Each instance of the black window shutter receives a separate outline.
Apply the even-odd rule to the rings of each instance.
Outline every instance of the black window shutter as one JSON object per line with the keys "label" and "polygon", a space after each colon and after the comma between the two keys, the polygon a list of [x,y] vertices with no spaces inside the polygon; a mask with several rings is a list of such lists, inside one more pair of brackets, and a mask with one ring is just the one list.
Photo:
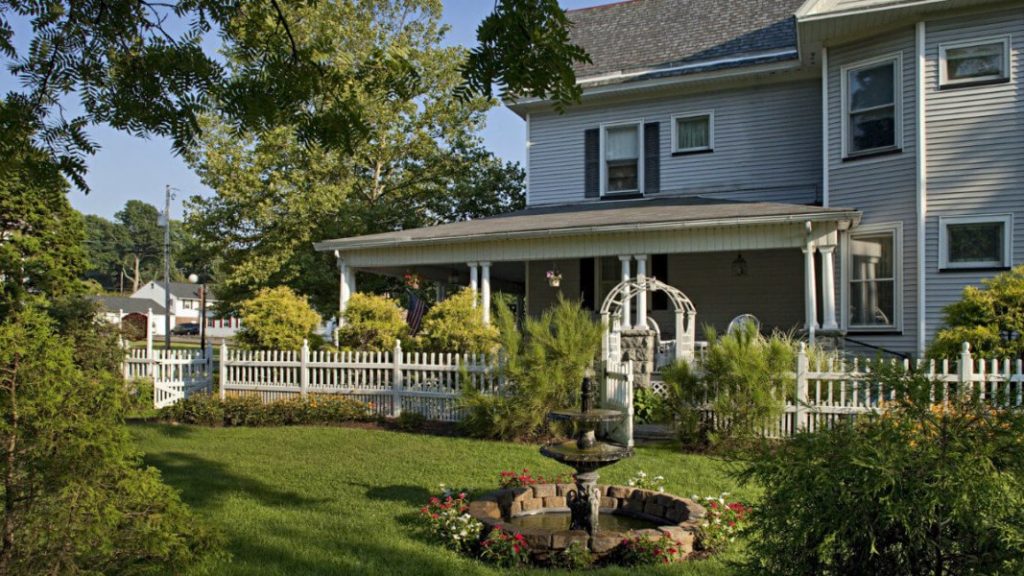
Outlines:
{"label": "black window shutter", "polygon": [[[669,283],[668,278],[668,254],[654,254],[651,259],[651,274],[657,279],[665,283]],[[669,307],[668,295],[662,291],[653,292],[651,305],[653,310],[667,310]]]}
{"label": "black window shutter", "polygon": [[599,129],[590,129],[585,131],[584,138],[584,155],[585,169],[584,198],[596,198],[600,196],[600,136]]}
{"label": "black window shutter", "polygon": [[660,146],[659,123],[655,122],[653,123],[648,123],[644,125],[644,186],[646,194],[658,193],[660,190]]}
{"label": "black window shutter", "polygon": [[580,279],[581,305],[583,309],[592,310],[596,310],[595,295],[595,258],[581,258],[579,262]]}

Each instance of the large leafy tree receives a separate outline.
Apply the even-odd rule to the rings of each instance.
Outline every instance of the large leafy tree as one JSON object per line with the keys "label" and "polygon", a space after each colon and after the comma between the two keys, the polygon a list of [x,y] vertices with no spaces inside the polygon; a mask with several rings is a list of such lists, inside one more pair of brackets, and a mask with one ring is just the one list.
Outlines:
{"label": "large leafy tree", "polygon": [[[178,152],[186,152],[200,132],[199,116],[215,104],[235,129],[263,131],[281,126],[295,127],[295,136],[304,143],[352,151],[372,136],[375,103],[362,98],[363,87],[372,83],[375,92],[403,100],[415,98],[420,91],[419,52],[406,50],[402,43],[378,43],[374,49],[345,54],[326,49],[323,43],[331,31],[352,39],[359,30],[360,15],[382,9],[380,3],[351,0],[53,0],[42,1],[0,0],[0,52],[13,61],[12,70],[26,89],[8,96],[29,108],[42,129],[42,138],[66,175],[84,190],[85,157],[96,149],[85,131],[90,123],[105,123],[134,134],[169,136]],[[555,0],[496,0],[494,13],[477,30],[481,44],[465,64],[463,96],[490,95],[496,83],[504,93],[549,96],[563,105],[579,97],[571,64],[587,59],[582,50],[568,44],[569,22]],[[334,19],[329,30],[308,18],[325,5],[357,16],[352,22]],[[388,11],[415,15],[425,3],[436,12],[441,1],[393,0]],[[27,45],[14,32],[21,29],[32,30]],[[219,47],[230,57],[227,65],[215,51]]]}
{"label": "large leafy tree", "polygon": [[[418,78],[413,94],[394,94],[373,81],[349,88],[342,94],[326,93],[312,105],[314,111],[355,97],[363,111],[368,139],[352,151],[304,143],[301,124],[240,135],[228,125],[227,115],[211,116],[197,152],[189,157],[205,184],[218,192],[213,198],[192,198],[187,224],[209,250],[223,257],[223,277],[219,279],[218,299],[228,305],[244,300],[263,287],[285,284],[310,297],[321,311],[332,311],[335,298],[333,261],[312,251],[314,240],[406,228],[505,211],[522,205],[522,170],[497,160],[483,149],[475,133],[492,101],[483,98],[461,99],[454,97],[462,81],[459,71],[466,55],[461,49],[441,47],[440,4],[431,0],[374,0],[355,8],[345,3],[321,3],[303,10],[291,32],[299,41],[317,44],[339,74],[370,54],[385,51],[405,53]],[[247,68],[249,54],[231,54],[230,68]]]}

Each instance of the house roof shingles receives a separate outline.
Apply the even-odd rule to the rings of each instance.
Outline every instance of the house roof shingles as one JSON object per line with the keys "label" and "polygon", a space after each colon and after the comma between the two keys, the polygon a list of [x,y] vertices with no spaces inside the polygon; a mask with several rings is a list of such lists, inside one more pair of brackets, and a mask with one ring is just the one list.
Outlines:
{"label": "house roof shingles", "polygon": [[[575,70],[579,80],[613,74],[697,64],[708,61],[718,61],[714,68],[758,63],[764,60],[729,63],[725,59],[763,54],[770,60],[796,59],[797,38],[794,14],[804,0],[632,0],[624,2],[568,11],[568,16],[572,22],[571,39],[589,53],[593,63],[577,65]],[[791,49],[791,53],[775,56],[766,55]],[[705,70],[698,67],[689,72]]]}
{"label": "house roof shingles", "polygon": [[859,218],[859,213],[853,209],[764,202],[746,202],[696,197],[666,197],[634,200],[606,201],[583,204],[535,207],[497,216],[420,228],[324,241],[315,245],[317,250],[354,250],[417,243],[428,243],[491,239],[509,236],[541,236],[557,234],[572,234],[615,229],[624,227],[729,225],[793,219],[846,220]]}
{"label": "house roof shingles", "polygon": [[161,315],[165,314],[165,308],[149,299],[101,295],[99,296],[91,296],[90,300],[97,303],[101,308],[108,312],[113,313],[122,312],[127,314],[132,313],[137,313],[146,314],[148,310],[152,310],[152,314]]}

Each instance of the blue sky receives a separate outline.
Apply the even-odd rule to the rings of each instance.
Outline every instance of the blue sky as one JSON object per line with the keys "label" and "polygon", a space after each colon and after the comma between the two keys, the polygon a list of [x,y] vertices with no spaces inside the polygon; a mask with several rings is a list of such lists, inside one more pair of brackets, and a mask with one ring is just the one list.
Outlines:
{"label": "blue sky", "polygon": [[[195,194],[209,195],[213,192],[205,187],[183,161],[172,153],[168,140],[162,138],[142,139],[122,133],[105,126],[96,126],[89,129],[90,135],[101,147],[100,151],[88,161],[89,171],[86,179],[92,191],[87,195],[78,190],[71,190],[70,197],[72,205],[80,211],[110,218],[130,199],[140,199],[158,206],[162,205],[164,185],[169,184],[178,190],[172,209],[173,218],[181,218],[182,199]],[[525,146],[525,123],[518,117],[502,106],[489,112],[487,125],[482,134],[487,147],[503,159],[523,162]],[[491,0],[444,0],[444,22],[450,26],[447,43],[474,46],[476,26],[494,8]],[[608,0],[560,0],[563,8],[574,8],[607,3]],[[6,91],[17,87],[13,78],[0,76],[0,90]]]}

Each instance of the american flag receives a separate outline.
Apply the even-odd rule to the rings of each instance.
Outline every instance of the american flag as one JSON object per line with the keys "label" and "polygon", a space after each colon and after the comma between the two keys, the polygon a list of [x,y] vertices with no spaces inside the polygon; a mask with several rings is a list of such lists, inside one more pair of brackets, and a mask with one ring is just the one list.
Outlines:
{"label": "american flag", "polygon": [[409,291],[407,317],[406,317],[411,335],[415,336],[419,331],[422,320],[427,308],[425,301],[416,295],[414,291]]}

